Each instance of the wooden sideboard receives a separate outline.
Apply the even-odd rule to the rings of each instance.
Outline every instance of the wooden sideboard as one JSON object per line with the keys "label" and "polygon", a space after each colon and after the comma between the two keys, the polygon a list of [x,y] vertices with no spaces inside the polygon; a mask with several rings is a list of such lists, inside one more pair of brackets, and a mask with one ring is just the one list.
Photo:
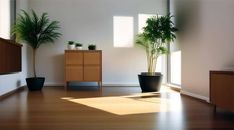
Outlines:
{"label": "wooden sideboard", "polygon": [[15,41],[12,41],[0,38],[0,74],[7,74],[16,72],[20,72],[22,67],[21,66],[21,53],[22,45],[14,42]]}
{"label": "wooden sideboard", "polygon": [[72,81],[85,82],[98,82],[99,87],[101,88],[102,84],[102,51],[100,50],[91,50],[93,51],[85,50],[65,50],[65,87],[67,90],[68,82]]}
{"label": "wooden sideboard", "polygon": [[220,71],[210,71],[210,101],[215,107],[215,111],[217,106],[224,109],[230,111],[234,112],[234,70],[224,70]]}

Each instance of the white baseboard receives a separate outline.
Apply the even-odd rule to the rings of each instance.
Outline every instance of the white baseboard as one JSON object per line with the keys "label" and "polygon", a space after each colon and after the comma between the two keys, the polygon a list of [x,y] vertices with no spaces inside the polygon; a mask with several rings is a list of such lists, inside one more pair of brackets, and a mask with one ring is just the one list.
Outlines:
{"label": "white baseboard", "polygon": [[117,86],[124,87],[135,87],[140,85],[138,84],[131,84],[117,83],[103,83],[103,86],[108,86],[119,87]]}
{"label": "white baseboard", "polygon": [[[131,87],[139,86],[139,84],[125,83],[107,83],[103,82],[102,86],[111,86],[118,87],[116,86],[124,87],[128,87],[126,86]],[[64,86],[64,83],[59,83],[47,82],[43,85],[48,86]]]}
{"label": "white baseboard", "polygon": [[182,90],[181,89],[181,94],[187,95],[195,98],[203,100],[207,102],[209,102],[209,98],[205,96],[203,96],[193,93]]}
{"label": "white baseboard", "polygon": [[64,86],[64,83],[57,83],[48,82],[44,83],[44,86]]}

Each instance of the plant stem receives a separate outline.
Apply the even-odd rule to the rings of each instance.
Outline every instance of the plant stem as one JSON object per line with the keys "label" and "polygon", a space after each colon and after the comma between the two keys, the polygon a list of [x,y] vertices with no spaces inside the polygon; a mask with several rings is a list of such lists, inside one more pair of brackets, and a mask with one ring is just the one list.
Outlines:
{"label": "plant stem", "polygon": [[33,49],[33,71],[34,77],[37,77],[36,72],[36,66],[34,65],[36,65],[35,61],[36,55],[36,49]]}

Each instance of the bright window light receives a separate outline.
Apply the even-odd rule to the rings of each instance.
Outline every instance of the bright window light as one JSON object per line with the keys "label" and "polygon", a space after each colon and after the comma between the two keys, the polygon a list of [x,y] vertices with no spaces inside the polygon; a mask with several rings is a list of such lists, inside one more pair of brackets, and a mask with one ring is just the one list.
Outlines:
{"label": "bright window light", "polygon": [[181,51],[177,51],[175,52],[171,52],[171,83],[179,85],[181,85]]}
{"label": "bright window light", "polygon": [[118,16],[114,16],[113,18],[114,34],[114,47],[133,47],[134,39],[133,41],[134,33],[134,21],[133,17]]}
{"label": "bright window light", "polygon": [[143,32],[143,27],[147,26],[146,25],[146,22],[148,18],[155,16],[157,15],[154,14],[139,14],[138,17],[138,32],[141,33]]}
{"label": "bright window light", "polygon": [[10,23],[11,25],[10,18],[10,0],[0,0],[0,37],[7,39],[10,39]]}

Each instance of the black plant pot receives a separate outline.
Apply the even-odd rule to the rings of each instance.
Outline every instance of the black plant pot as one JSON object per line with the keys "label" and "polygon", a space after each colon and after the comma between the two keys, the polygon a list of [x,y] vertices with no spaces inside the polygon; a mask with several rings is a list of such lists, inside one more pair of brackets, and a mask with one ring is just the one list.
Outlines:
{"label": "black plant pot", "polygon": [[91,50],[96,50],[96,46],[88,46],[88,49]]}
{"label": "black plant pot", "polygon": [[155,73],[152,75],[150,75],[146,72],[142,72],[142,73],[138,75],[138,77],[141,89],[142,89],[142,92],[158,92],[160,90],[162,78],[164,76],[160,73]]}
{"label": "black plant pot", "polygon": [[32,78],[26,78],[27,86],[30,91],[34,91],[41,90],[44,85],[45,78],[43,77],[34,77]]}

